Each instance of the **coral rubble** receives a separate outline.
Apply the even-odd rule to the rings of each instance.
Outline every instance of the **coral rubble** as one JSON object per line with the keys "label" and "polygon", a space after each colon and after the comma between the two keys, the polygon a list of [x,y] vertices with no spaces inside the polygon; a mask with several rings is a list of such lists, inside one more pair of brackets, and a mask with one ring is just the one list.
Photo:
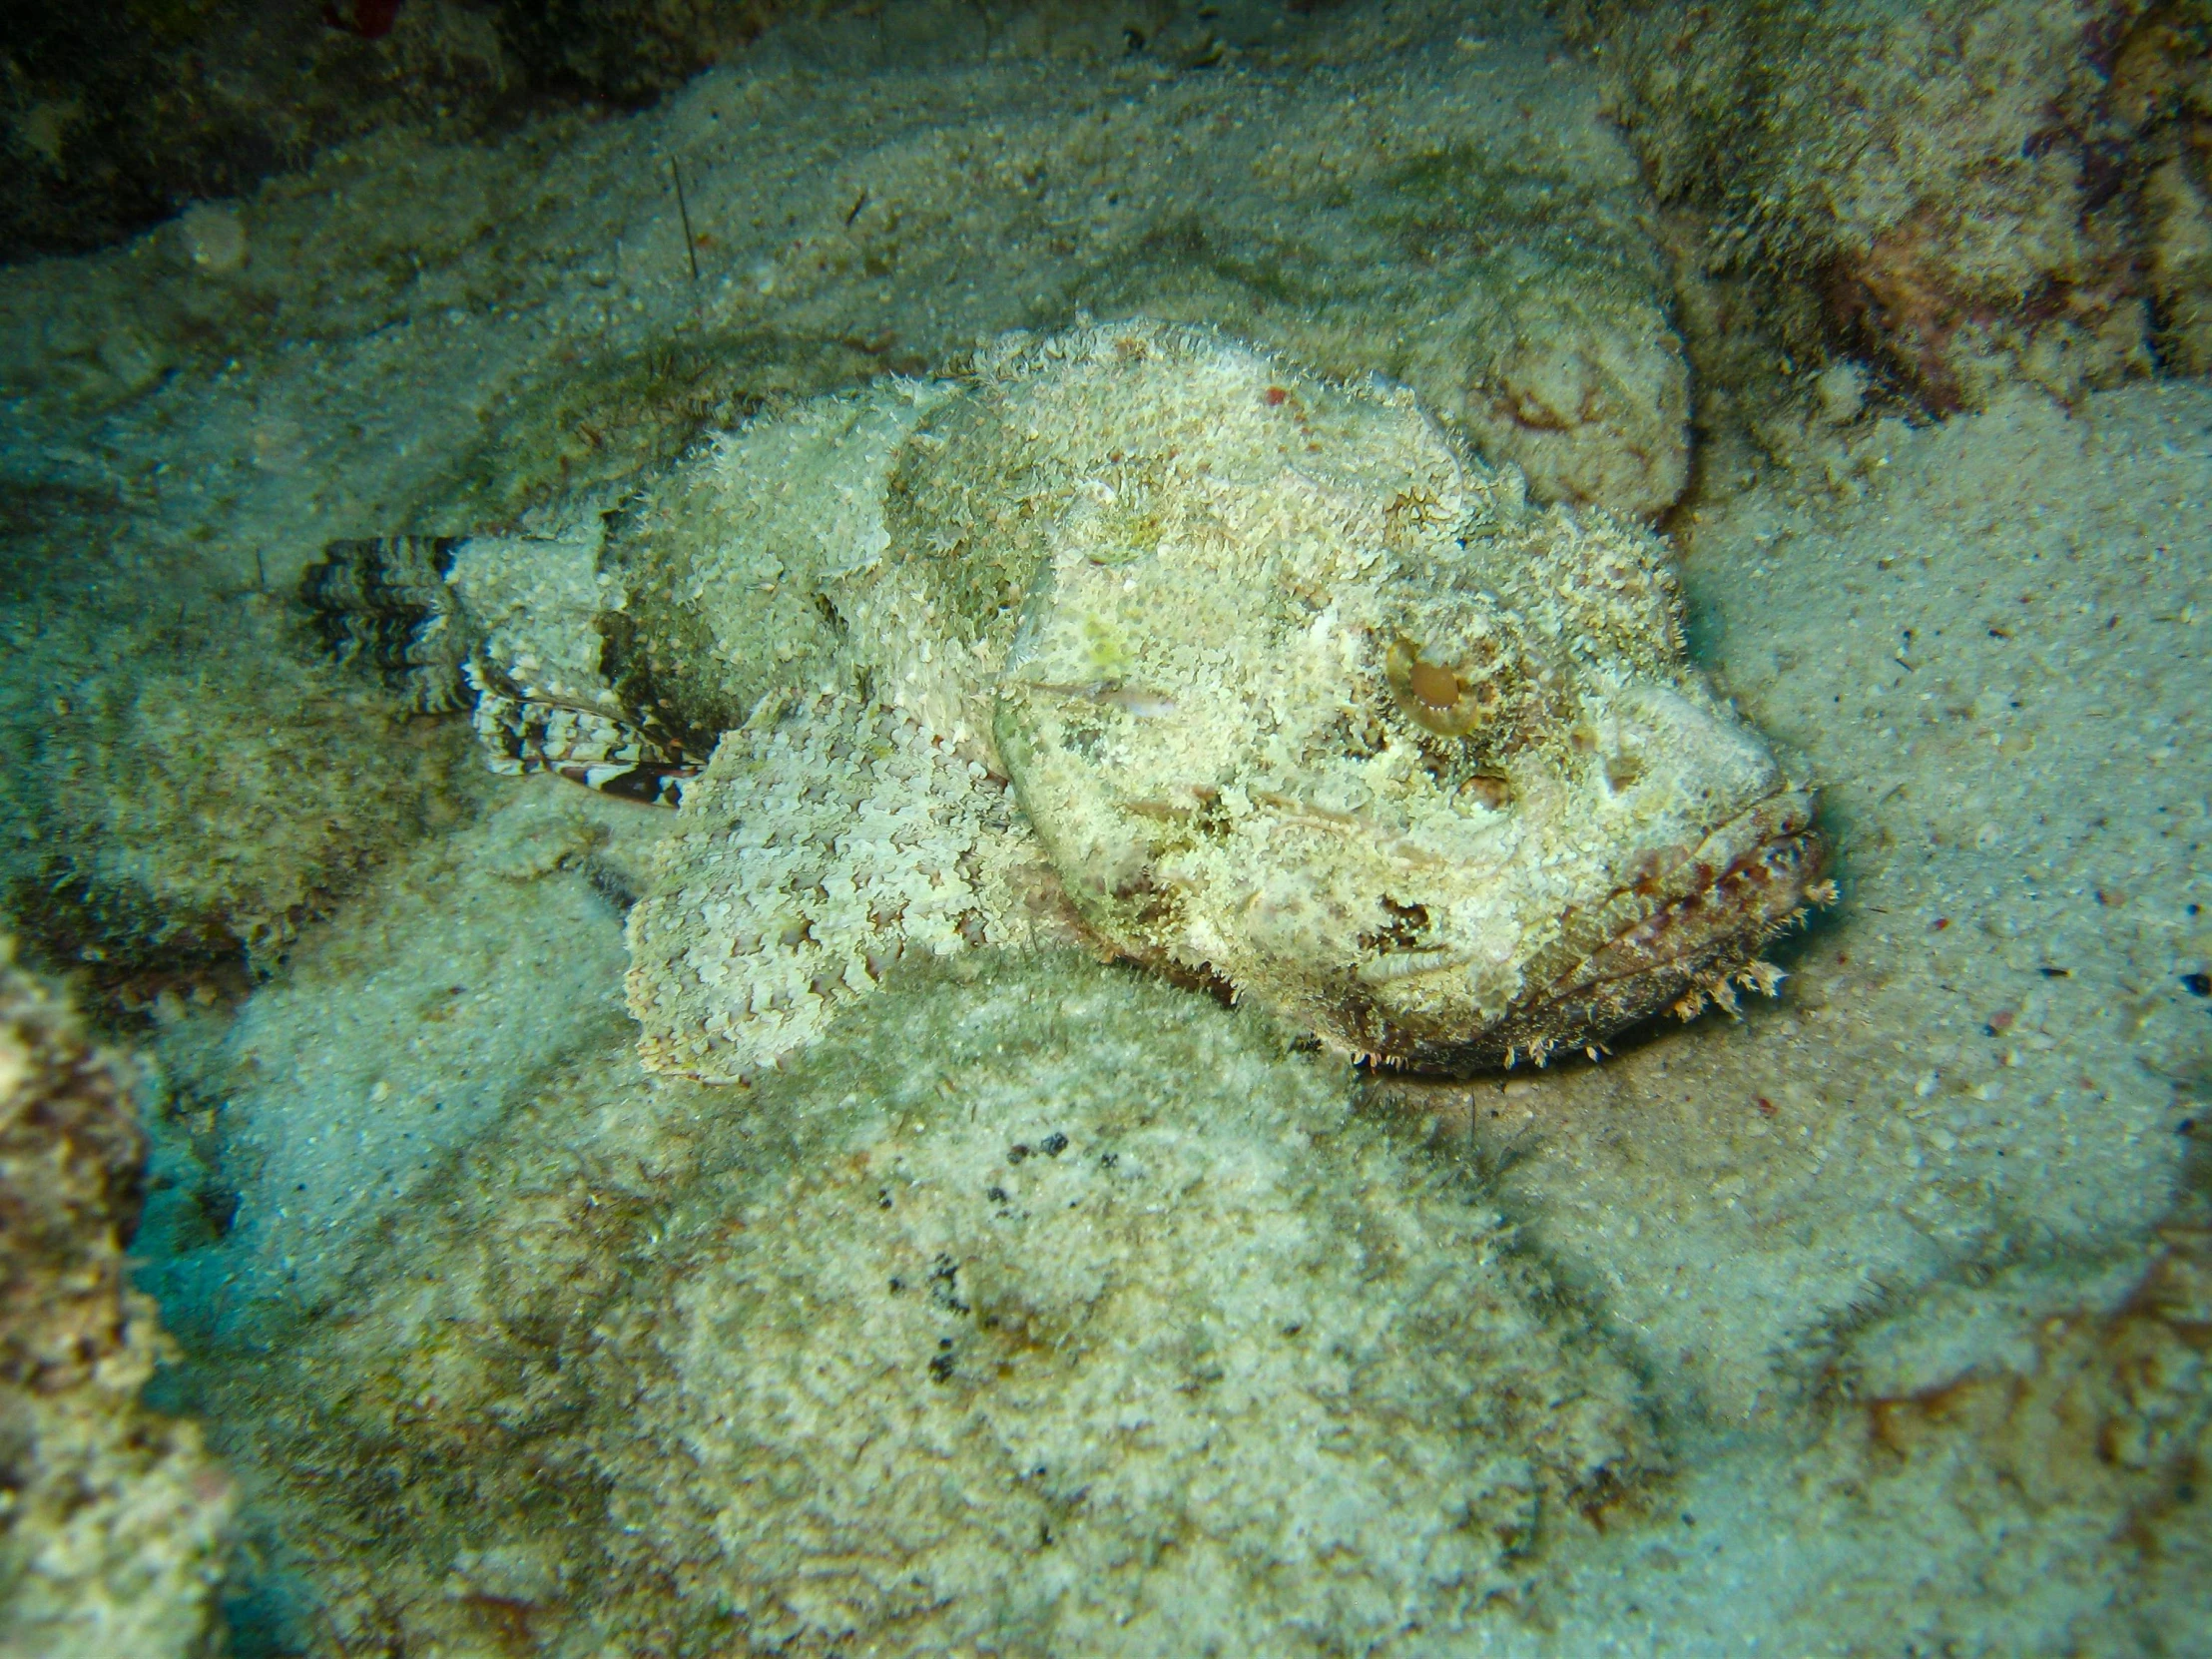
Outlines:
{"label": "coral rubble", "polygon": [[2201,149],[2212,102],[2207,66],[2212,20],[2199,5],[2113,0],[1981,0],[1955,8],[1895,0],[1871,6],[1816,0],[1755,0],[1717,5],[1621,0],[1577,10],[1603,47],[1615,105],[1660,197],[1709,215],[1708,264],[1757,267],[1776,285],[1779,330],[1802,351],[1820,349],[1816,336],[1875,356],[1936,409],[1979,408],[2005,383],[2028,381],[2066,398],[2164,362],[2193,372],[2200,359],[2207,278]]}
{"label": "coral rubble", "polygon": [[126,1285],[124,1249],[136,1220],[143,1145],[119,1061],[88,1048],[65,1012],[20,970],[0,941],[0,1651],[67,1659],[185,1656],[204,1653],[232,1504],[231,1483],[207,1453],[194,1424],[159,1417],[137,1399],[164,1346],[153,1305]]}

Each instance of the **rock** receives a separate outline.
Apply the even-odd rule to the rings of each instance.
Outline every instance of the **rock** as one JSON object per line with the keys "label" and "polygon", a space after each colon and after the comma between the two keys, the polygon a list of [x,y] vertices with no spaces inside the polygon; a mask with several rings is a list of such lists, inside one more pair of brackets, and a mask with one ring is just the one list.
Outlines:
{"label": "rock", "polygon": [[1156,230],[1132,256],[1112,262],[1078,291],[1101,315],[1139,315],[1207,323],[1349,382],[1376,373],[1399,382],[1487,460],[1518,465],[1538,500],[1594,504],[1648,520],[1671,507],[1689,479],[1690,373],[1673,321],[1667,270],[1649,231],[1649,198],[1600,162],[1569,169],[1531,149],[1517,131],[1392,154],[1404,140],[1367,134],[1371,152],[1319,142],[1302,167],[1255,167],[1257,196],[1223,189],[1207,217]]}
{"label": "rock", "polygon": [[0,1651],[73,1659],[104,1659],[117,1653],[183,1659],[206,1651],[233,1503],[231,1482],[203,1447],[197,1426],[149,1411],[137,1397],[165,1347],[153,1305],[127,1285],[124,1253],[137,1218],[144,1145],[131,1110],[121,1061],[88,1048],[64,1010],[12,964],[12,947],[0,939]]}
{"label": "rock", "polygon": [[1564,1547],[1632,1506],[1660,1458],[1634,1388],[1462,1175],[1353,1109],[1342,1063],[1284,1054],[1266,1022],[1072,955],[1037,953],[934,967],[873,998],[791,1070],[750,1094],[643,1079],[618,1051],[540,1095],[395,1227],[352,1316],[301,1335],[295,1356],[227,1382],[229,1420],[251,1424],[282,1531],[311,1559],[329,1627],[466,1652],[505,1626],[578,1650],[719,1654],[870,1647],[1034,1653],[1341,1652],[1503,1623]]}
{"label": "rock", "polygon": [[1819,417],[1828,426],[1847,426],[1864,412],[1867,375],[1863,365],[1847,358],[1829,365],[1816,379],[1815,388]]}
{"label": "rock", "polygon": [[189,207],[176,221],[178,243],[191,267],[216,276],[239,271],[246,262],[248,250],[246,226],[237,208],[230,204],[202,202]]}
{"label": "rock", "polygon": [[1631,0],[1593,8],[1616,106],[1662,200],[1697,206],[1713,215],[1714,258],[1761,268],[1774,287],[1808,294],[1833,343],[1874,354],[1936,409],[1983,408],[2004,385],[2029,382],[2066,399],[2154,367],[2154,298],[2169,321],[2159,347],[2184,367],[2207,276],[2192,248],[2201,218],[2191,168],[2212,100],[2201,20],[2130,1],[1985,0],[1936,13],[1910,0],[1867,6],[1811,0],[1717,6]]}
{"label": "rock", "polygon": [[22,706],[10,711],[11,741],[24,750],[22,834],[0,852],[16,922],[55,962],[89,966],[108,985],[148,969],[164,974],[272,956],[382,857],[449,812],[436,795],[453,756],[434,727],[408,724],[393,701],[317,662],[295,619],[258,596],[217,602],[219,620],[187,628],[157,613],[92,605],[51,619],[26,657]]}

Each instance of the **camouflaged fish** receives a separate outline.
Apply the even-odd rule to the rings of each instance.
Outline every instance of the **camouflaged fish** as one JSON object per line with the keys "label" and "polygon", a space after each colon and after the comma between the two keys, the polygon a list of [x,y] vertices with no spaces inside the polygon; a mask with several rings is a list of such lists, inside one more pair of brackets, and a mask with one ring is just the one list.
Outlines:
{"label": "camouflaged fish", "polygon": [[883,380],[722,433],[618,501],[497,536],[337,544],[305,584],[336,648],[377,662],[426,709],[468,707],[497,768],[549,770],[680,808],[651,888],[630,913],[628,994],[653,1068],[735,1080],[802,1046],[908,955],[1078,939],[1235,998],[1255,998],[1339,1048],[1390,1064],[1457,1073],[1594,1045],[1630,1021],[1775,985],[1760,947],[1826,891],[1812,795],[1689,666],[1664,544],[1604,514],[1530,506],[1517,473],[1467,456],[1400,389],[1333,384],[1205,331],[1134,323],[1000,342],[950,381]]}

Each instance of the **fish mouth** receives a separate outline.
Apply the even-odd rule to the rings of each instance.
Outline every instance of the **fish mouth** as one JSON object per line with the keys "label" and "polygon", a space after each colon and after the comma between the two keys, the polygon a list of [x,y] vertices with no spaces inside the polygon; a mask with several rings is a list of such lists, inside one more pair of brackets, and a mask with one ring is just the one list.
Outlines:
{"label": "fish mouth", "polygon": [[1737,985],[1772,991],[1782,974],[1757,956],[1765,944],[1833,892],[1824,882],[1831,846],[1813,823],[1818,796],[1811,789],[1785,788],[1745,810],[1706,836],[1694,849],[1645,859],[1599,909],[1600,914],[1624,913],[1626,918],[1547,973],[1539,963],[1535,985],[1483,1030],[1451,1040],[1418,1037],[1381,1056],[1392,1065],[1416,1071],[1459,1075],[1545,1061],[1553,1053],[1591,1049],[1624,1028],[1667,1010],[1687,1020],[1711,1002],[1733,1009]]}

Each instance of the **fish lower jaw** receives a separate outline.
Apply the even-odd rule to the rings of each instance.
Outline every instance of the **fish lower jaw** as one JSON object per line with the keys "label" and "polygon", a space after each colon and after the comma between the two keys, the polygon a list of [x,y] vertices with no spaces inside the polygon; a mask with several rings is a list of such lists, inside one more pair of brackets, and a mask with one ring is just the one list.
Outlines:
{"label": "fish lower jaw", "polygon": [[1757,833],[1737,836],[1738,850],[1723,863],[1691,862],[1658,905],[1546,984],[1523,992],[1501,1016],[1474,1031],[1452,1034],[1407,1031],[1371,1006],[1361,1034],[1344,1043],[1371,1063],[1418,1073],[1461,1076],[1545,1061],[1558,1053],[1591,1053],[1622,1029],[1667,1011],[1687,1020],[1710,1005],[1735,1011],[1738,988],[1773,993],[1784,975],[1758,956],[1765,944],[1834,892],[1822,879],[1831,853],[1825,836],[1812,827],[1810,809],[1780,799],[1735,822]]}
{"label": "fish lower jaw", "polygon": [[1774,995],[1783,977],[1781,970],[1759,959],[1759,952],[1812,905],[1830,854],[1826,838],[1810,827],[1765,838],[1706,881],[1613,938],[1573,972],[1523,1003],[1489,1039],[1493,1056],[1502,1037],[1504,1052],[1493,1061],[1508,1068],[1526,1059],[1541,1064],[1554,1052],[1591,1049],[1628,1025],[1666,1011],[1688,1020],[1711,1004],[1735,1012],[1738,987]]}

